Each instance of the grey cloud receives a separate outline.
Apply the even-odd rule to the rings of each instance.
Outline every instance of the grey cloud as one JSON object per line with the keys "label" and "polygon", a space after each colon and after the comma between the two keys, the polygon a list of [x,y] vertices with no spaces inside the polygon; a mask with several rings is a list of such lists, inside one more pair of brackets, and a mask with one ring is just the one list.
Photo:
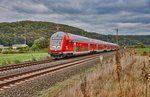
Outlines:
{"label": "grey cloud", "polygon": [[119,28],[122,29],[122,34],[132,34],[136,32],[140,33],[142,32],[146,34],[150,31],[150,1],[148,0],[140,0],[136,1],[132,0],[73,0],[75,1],[69,0],[0,0],[0,22],[11,21],[26,20],[26,19],[42,21],[50,21],[59,23],[66,24],[81,28],[88,31],[95,32],[103,33],[107,32],[114,33],[108,29],[113,29],[117,27],[121,27]]}

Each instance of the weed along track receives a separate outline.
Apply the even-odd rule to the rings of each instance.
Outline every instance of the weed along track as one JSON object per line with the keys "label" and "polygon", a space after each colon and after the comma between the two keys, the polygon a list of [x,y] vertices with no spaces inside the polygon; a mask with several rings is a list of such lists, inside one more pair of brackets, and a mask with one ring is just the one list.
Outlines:
{"label": "weed along track", "polygon": [[52,66],[48,68],[44,68],[28,72],[26,72],[18,74],[8,76],[0,78],[1,82],[0,83],[0,89],[2,90],[6,88],[11,87],[11,85],[15,85],[17,83],[26,81],[32,78],[38,77],[42,75],[44,75],[48,73],[52,73],[56,71],[71,67],[75,65],[80,65],[82,63],[86,63],[92,60],[92,61],[97,59],[99,57],[95,56],[90,56],[92,57],[81,59],[83,60],[78,60],[76,61],[63,64],[59,65]]}

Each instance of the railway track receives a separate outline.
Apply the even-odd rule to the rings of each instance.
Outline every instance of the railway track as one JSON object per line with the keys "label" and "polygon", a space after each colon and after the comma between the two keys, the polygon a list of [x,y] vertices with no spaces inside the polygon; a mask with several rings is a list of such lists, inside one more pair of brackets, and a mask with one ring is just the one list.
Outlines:
{"label": "railway track", "polygon": [[[42,64],[47,63],[54,62],[58,60],[49,59],[44,60],[39,61],[29,62],[23,63],[11,65],[0,67],[0,72],[6,71],[9,70],[21,68],[31,66]],[[77,56],[75,57],[79,57],[81,56]],[[92,55],[91,54],[91,56],[92,56]]]}
{"label": "railway track", "polygon": [[78,59],[78,60],[66,63],[64,63],[57,65],[52,66],[45,68],[43,68],[31,71],[21,73],[7,76],[3,77],[0,78],[0,90],[4,90],[6,88],[10,88],[10,87],[22,82],[24,82],[32,79],[43,75],[48,74],[61,70],[75,66],[79,65],[83,63],[87,63],[88,62],[93,61],[99,58],[99,57],[96,56],[98,55],[94,55],[92,56],[87,57],[80,59]]}
{"label": "railway track", "polygon": [[24,63],[11,65],[7,66],[0,67],[0,72],[9,70],[14,69],[26,67],[36,65],[47,63],[55,61],[56,60],[49,59],[45,59],[47,60],[36,61],[32,62],[28,62]]}

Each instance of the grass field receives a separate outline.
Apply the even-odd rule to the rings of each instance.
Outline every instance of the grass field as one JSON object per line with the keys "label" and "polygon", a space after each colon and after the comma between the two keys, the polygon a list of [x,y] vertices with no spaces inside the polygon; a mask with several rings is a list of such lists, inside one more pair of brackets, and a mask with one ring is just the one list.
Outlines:
{"label": "grass field", "polygon": [[144,52],[150,53],[150,48],[136,48],[136,51],[142,54]]}
{"label": "grass field", "polygon": [[0,66],[9,64],[18,63],[24,62],[27,61],[38,60],[46,58],[48,55],[49,57],[48,53],[44,52],[36,52],[34,53],[28,53],[14,54],[0,54]]}

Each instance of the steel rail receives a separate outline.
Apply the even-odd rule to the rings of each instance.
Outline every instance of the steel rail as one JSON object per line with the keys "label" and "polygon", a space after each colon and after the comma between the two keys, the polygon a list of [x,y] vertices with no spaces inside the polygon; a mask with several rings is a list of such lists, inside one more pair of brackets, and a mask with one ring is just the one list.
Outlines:
{"label": "steel rail", "polygon": [[[46,63],[53,62],[57,61],[58,60],[47,59],[46,60],[36,61],[23,63],[11,65],[0,67],[0,72],[6,71],[9,70],[21,68],[31,66],[33,66]],[[84,57],[88,57],[86,56],[75,56],[80,58]],[[89,55],[92,56],[97,55],[95,54],[93,55]],[[104,52],[103,51],[103,53],[104,53]]]}
{"label": "steel rail", "polygon": [[9,70],[14,69],[25,67],[36,65],[43,64],[43,63],[47,63],[55,61],[56,60],[54,60],[48,59],[39,61],[29,62],[23,63],[11,65],[0,67],[0,72]]}

